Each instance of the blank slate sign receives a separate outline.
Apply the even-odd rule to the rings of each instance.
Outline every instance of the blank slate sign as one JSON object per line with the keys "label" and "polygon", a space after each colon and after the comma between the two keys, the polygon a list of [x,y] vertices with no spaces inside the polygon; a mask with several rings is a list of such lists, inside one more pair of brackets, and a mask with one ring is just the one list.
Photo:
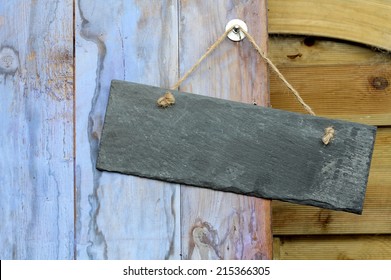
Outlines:
{"label": "blank slate sign", "polygon": [[[362,211],[376,131],[376,127],[354,123],[317,117],[261,107],[194,94],[171,91],[177,100],[175,105],[165,109],[157,107],[156,100],[168,90],[161,88],[114,80],[111,86],[110,94],[100,146],[97,165],[98,169],[224,191],[351,212],[360,214]],[[325,128],[330,126],[335,129],[335,138],[326,147],[321,140]]]}

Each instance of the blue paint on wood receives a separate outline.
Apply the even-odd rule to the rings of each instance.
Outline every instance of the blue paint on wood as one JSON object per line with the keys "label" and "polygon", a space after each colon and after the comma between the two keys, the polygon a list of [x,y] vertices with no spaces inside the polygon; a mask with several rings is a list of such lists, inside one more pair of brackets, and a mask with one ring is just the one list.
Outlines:
{"label": "blue paint on wood", "polygon": [[[0,6],[0,94],[1,98],[0,115],[0,190],[0,259],[135,259],[178,259],[185,248],[183,244],[194,221],[188,215],[181,219],[181,194],[179,185],[164,183],[127,176],[101,174],[95,170],[97,143],[100,137],[111,79],[132,80],[141,83],[167,87],[175,83],[178,77],[178,53],[195,54],[179,47],[180,6],[185,7],[190,2],[173,0],[127,1],[57,0],[17,1],[5,0]],[[73,35],[76,40],[76,81],[73,81]],[[250,238],[244,247],[253,256],[252,242]],[[74,136],[77,144],[77,161],[74,166]],[[74,11],[76,15],[76,34],[73,34],[73,15]],[[242,199],[234,196],[232,205],[241,204]],[[245,11],[242,3],[238,3],[237,10]],[[75,97],[74,82],[78,83]],[[231,226],[222,220],[223,226]],[[240,259],[241,249],[236,254]],[[233,11],[223,10],[231,15]],[[74,216],[74,202],[77,212]],[[236,220],[236,226],[243,223]]]}
{"label": "blue paint on wood", "polygon": [[73,259],[74,244],[73,201],[73,118],[72,81],[73,77],[72,40],[72,4],[68,1],[51,1],[45,0],[30,2],[19,0],[0,7],[0,13],[5,19],[0,36],[0,91],[2,102],[0,113],[0,153],[2,157],[0,164],[1,191],[0,200],[0,259]]}
{"label": "blue paint on wood", "polygon": [[[76,103],[84,106],[77,106],[77,154],[84,154],[77,157],[77,190],[78,196],[77,213],[77,259],[164,259],[180,257],[179,226],[179,186],[141,179],[129,176],[103,174],[95,169],[97,152],[109,91],[110,82],[113,78],[122,79],[129,77],[135,80],[159,84],[163,81],[173,83],[177,75],[177,5],[176,1],[104,1],[82,0],[78,2],[76,43],[77,71],[84,74],[77,79]],[[170,36],[162,36],[165,30],[170,30]]]}

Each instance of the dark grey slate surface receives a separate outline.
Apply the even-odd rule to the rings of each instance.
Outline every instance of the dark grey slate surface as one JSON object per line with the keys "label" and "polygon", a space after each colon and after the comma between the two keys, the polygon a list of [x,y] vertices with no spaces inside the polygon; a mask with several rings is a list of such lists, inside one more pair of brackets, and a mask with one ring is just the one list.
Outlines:
{"label": "dark grey slate surface", "polygon": [[[365,194],[376,129],[372,126],[299,114],[187,93],[172,92],[176,99],[176,105],[166,109],[156,107],[156,99],[165,93],[166,89],[114,80],[112,84],[100,146],[97,165],[98,169],[225,191],[265,198],[274,199],[356,213],[361,213]],[[320,141],[327,126],[333,126],[336,132],[334,140],[327,147]]]}

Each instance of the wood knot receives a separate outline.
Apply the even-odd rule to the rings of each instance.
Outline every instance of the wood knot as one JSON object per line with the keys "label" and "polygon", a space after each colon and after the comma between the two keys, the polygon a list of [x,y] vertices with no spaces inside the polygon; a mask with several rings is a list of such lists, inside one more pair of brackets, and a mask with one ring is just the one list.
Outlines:
{"label": "wood knot", "polygon": [[19,66],[18,56],[17,52],[13,49],[9,47],[4,47],[0,49],[0,74],[14,74],[17,70]]}
{"label": "wood knot", "polygon": [[322,209],[319,213],[318,217],[318,221],[323,229],[327,229],[328,225],[332,223],[333,218],[330,212],[330,211]]}
{"label": "wood knot", "polygon": [[374,77],[370,79],[370,82],[373,88],[375,88],[377,90],[382,90],[386,89],[389,85],[389,81],[384,77]]}
{"label": "wood knot", "polygon": [[324,132],[324,136],[322,138],[322,142],[326,145],[328,145],[334,138],[335,131],[333,127],[331,126],[326,128],[325,128]]}
{"label": "wood knot", "polygon": [[294,59],[300,57],[298,58],[302,57],[302,53],[296,53],[298,54],[288,55],[286,56],[290,59]]}
{"label": "wood knot", "polygon": [[157,104],[159,107],[166,108],[175,104],[175,98],[173,94],[171,92],[167,91],[164,95],[157,100]]}

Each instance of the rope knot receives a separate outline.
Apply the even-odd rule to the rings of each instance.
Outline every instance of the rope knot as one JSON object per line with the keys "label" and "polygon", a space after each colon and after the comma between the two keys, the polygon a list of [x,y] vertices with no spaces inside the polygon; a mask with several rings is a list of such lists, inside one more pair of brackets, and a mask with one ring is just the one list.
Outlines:
{"label": "rope knot", "polygon": [[324,136],[322,138],[322,142],[326,145],[327,145],[334,139],[335,129],[331,126],[326,128],[325,128],[324,132]]}
{"label": "rope knot", "polygon": [[157,104],[159,107],[166,108],[175,104],[175,98],[173,94],[171,92],[167,91],[164,95],[157,100]]}

